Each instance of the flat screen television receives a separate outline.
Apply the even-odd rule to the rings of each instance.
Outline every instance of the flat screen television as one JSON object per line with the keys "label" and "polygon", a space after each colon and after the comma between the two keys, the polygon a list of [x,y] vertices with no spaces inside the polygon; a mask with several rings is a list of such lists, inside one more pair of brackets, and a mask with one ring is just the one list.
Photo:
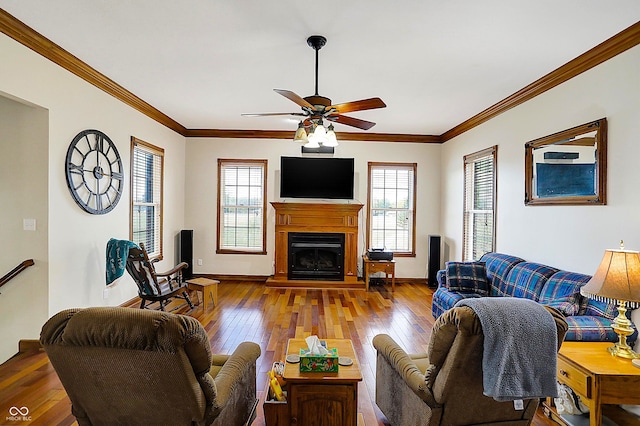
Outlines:
{"label": "flat screen television", "polygon": [[354,158],[293,157],[281,157],[280,182],[280,198],[287,198],[347,199],[354,199]]}

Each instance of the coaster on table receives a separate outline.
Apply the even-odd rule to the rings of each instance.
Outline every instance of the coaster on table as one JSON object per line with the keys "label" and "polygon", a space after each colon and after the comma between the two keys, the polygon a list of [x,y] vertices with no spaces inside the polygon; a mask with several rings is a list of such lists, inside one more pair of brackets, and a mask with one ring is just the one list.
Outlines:
{"label": "coaster on table", "polygon": [[296,363],[300,362],[300,356],[296,354],[290,354],[286,356],[286,361],[290,363]]}
{"label": "coaster on table", "polygon": [[353,364],[353,360],[351,358],[347,357],[339,357],[338,362],[339,365],[344,366],[349,366]]}

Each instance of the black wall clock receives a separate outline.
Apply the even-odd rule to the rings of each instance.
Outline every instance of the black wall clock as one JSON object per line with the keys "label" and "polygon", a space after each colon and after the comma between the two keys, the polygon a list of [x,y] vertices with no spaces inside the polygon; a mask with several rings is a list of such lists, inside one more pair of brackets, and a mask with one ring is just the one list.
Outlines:
{"label": "black wall clock", "polygon": [[121,159],[115,145],[107,135],[97,130],[84,130],[74,137],[67,151],[65,166],[67,185],[76,203],[83,209],[92,214],[105,214],[112,210],[117,204],[121,196],[124,185],[124,177]]}

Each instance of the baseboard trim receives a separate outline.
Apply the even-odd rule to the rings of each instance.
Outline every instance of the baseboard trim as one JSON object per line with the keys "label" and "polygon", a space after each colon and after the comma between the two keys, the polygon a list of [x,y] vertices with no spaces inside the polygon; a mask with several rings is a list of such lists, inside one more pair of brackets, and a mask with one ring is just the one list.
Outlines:
{"label": "baseboard trim", "polygon": [[221,281],[243,281],[262,282],[266,282],[269,276],[255,275],[234,275],[212,274],[193,274],[193,278],[206,278]]}
{"label": "baseboard trim", "polygon": [[[267,284],[272,281],[272,276],[254,275],[233,275],[211,274],[194,274],[193,277],[196,278],[201,277],[221,281],[221,283],[225,281],[242,281],[263,282]],[[407,283],[427,285],[428,281],[427,278],[410,278],[396,277],[396,283]],[[360,276],[355,283],[355,287],[359,288],[363,281]],[[310,280],[297,280],[297,282],[302,282],[307,284],[314,281]],[[293,287],[298,287],[297,285]]]}
{"label": "baseboard trim", "polygon": [[40,351],[44,350],[39,340],[33,339],[21,339],[18,343],[18,349],[19,349],[18,353],[22,353],[34,351]]}

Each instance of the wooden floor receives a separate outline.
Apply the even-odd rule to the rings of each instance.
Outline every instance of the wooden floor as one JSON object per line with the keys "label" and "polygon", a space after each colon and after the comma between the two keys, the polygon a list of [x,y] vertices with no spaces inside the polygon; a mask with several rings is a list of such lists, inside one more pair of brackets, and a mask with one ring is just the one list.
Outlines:
{"label": "wooden floor", "polygon": [[[376,334],[387,333],[409,352],[422,352],[426,350],[434,320],[431,314],[431,302],[432,290],[421,284],[397,283],[395,293],[382,286],[372,286],[368,294],[363,290],[318,290],[267,288],[263,283],[243,282],[222,282],[218,288],[219,304],[205,311],[199,306],[189,313],[184,308],[177,311],[186,313],[198,319],[204,326],[209,336],[214,353],[231,353],[241,341],[253,341],[261,346],[262,354],[258,361],[257,386],[260,399],[257,418],[252,426],[263,426],[262,402],[267,374],[273,362],[283,360],[287,339],[315,335],[326,338],[347,338],[353,341],[364,379],[359,388],[358,411],[363,415],[366,426],[389,424],[374,403],[375,379],[375,351],[370,341]],[[0,366],[0,424],[4,422],[11,407],[28,407],[31,421],[9,422],[24,425],[76,425],[70,410],[70,402],[44,352],[33,351],[18,355]],[[544,416],[540,409],[533,425],[556,425]],[[195,292],[192,296],[194,302],[198,300]]]}

